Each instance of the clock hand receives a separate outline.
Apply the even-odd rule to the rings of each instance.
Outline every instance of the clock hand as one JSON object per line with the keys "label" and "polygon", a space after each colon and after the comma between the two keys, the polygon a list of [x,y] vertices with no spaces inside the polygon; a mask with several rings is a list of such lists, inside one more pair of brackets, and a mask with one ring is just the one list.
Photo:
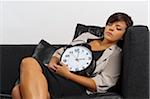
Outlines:
{"label": "clock hand", "polygon": [[78,60],[87,60],[84,58],[78,58]]}
{"label": "clock hand", "polygon": [[78,60],[79,55],[79,51],[78,50],[77,58]]}
{"label": "clock hand", "polygon": [[91,60],[88,58],[78,58],[78,60]]}
{"label": "clock hand", "polygon": [[71,53],[75,59],[76,59],[75,55],[72,53]]}

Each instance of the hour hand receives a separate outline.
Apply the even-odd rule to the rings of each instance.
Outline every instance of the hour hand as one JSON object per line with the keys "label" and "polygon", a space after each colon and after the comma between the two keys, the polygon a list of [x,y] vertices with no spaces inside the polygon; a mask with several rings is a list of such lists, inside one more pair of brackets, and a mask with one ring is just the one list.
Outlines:
{"label": "hour hand", "polygon": [[78,58],[78,60],[86,60],[86,58]]}
{"label": "hour hand", "polygon": [[78,58],[78,60],[91,60],[91,58],[89,57],[87,58]]}
{"label": "hour hand", "polygon": [[79,56],[79,50],[77,56],[76,58],[80,57]]}

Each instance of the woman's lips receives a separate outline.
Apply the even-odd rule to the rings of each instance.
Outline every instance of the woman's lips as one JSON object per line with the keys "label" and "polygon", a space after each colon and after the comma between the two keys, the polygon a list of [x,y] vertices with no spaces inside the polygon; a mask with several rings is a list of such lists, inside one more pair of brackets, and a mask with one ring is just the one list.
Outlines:
{"label": "woman's lips", "polygon": [[109,36],[113,36],[112,33],[108,32],[105,33]]}

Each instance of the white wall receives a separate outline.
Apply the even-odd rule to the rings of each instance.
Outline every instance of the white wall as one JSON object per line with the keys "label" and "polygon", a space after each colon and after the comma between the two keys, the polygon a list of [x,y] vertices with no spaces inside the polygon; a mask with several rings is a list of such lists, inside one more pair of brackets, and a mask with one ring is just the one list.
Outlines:
{"label": "white wall", "polygon": [[144,0],[146,1],[1,1],[0,8],[0,44],[36,44],[41,40],[39,39],[44,39],[48,41],[53,44],[62,44],[69,43],[71,40],[74,34],[75,28],[77,23],[81,23],[85,24],[94,25],[104,26],[107,19],[112,13],[120,11],[123,12],[128,13],[133,18],[135,26],[136,25],[148,25],[148,1]]}

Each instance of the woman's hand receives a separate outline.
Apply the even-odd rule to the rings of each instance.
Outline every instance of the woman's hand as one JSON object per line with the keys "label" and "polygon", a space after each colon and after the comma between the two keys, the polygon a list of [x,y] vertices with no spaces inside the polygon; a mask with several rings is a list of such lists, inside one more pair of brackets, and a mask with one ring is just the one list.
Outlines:
{"label": "woman's hand", "polygon": [[48,65],[48,68],[51,70],[56,71],[56,68],[54,66],[58,64],[54,62],[50,62]]}
{"label": "woman's hand", "polygon": [[68,68],[68,66],[64,64],[61,62],[60,61],[60,65],[55,64],[54,67],[56,71],[57,75],[58,73],[59,75],[64,77],[68,79],[71,73]]}
{"label": "woman's hand", "polygon": [[48,65],[48,68],[51,70],[56,71],[56,68],[53,66],[57,65],[57,64],[59,61],[60,60],[56,57],[52,57]]}

